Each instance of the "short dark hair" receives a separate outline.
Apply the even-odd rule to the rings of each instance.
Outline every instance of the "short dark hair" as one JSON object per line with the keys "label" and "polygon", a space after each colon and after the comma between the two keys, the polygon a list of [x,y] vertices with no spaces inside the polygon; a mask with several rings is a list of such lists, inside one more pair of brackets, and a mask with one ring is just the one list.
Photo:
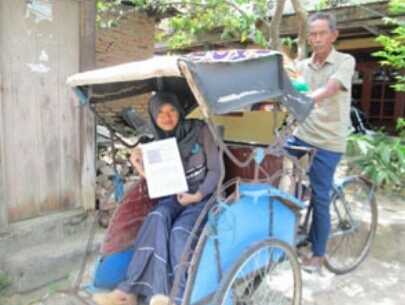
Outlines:
{"label": "short dark hair", "polygon": [[308,25],[317,20],[325,20],[328,22],[329,26],[332,31],[336,31],[337,29],[337,25],[336,18],[333,14],[329,13],[318,12],[311,15],[308,19]]}

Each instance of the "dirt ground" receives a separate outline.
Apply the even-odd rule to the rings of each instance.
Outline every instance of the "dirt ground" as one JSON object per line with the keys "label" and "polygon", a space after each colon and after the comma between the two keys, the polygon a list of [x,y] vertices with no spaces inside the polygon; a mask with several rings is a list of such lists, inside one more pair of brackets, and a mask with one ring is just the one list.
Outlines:
{"label": "dirt ground", "polygon": [[[356,270],[345,275],[335,275],[325,270],[322,275],[314,275],[303,272],[303,298],[302,305],[398,305],[405,304],[405,198],[379,193],[377,199],[379,210],[379,224],[375,241],[371,253],[364,263]],[[56,293],[58,289],[68,287],[73,282],[74,273],[70,278],[62,282],[54,284],[32,293],[24,295],[16,295],[5,297],[0,297],[0,305],[82,305],[78,301],[68,296]]]}
{"label": "dirt ground", "polygon": [[339,276],[326,272],[321,277],[303,273],[303,281],[304,285],[303,294],[303,305],[333,305],[337,304],[354,305],[398,305],[405,304],[405,199],[398,196],[389,196],[380,194],[376,197],[379,205],[379,225],[377,232],[376,239],[371,252],[369,256],[363,264],[356,270],[348,274]]}

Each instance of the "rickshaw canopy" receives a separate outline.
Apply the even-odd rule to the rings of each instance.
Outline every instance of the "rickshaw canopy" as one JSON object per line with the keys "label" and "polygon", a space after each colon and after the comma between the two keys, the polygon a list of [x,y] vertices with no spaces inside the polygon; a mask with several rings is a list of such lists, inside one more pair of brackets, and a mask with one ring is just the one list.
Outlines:
{"label": "rickshaw canopy", "polygon": [[160,90],[170,91],[177,94],[187,114],[199,104],[207,104],[211,114],[221,114],[248,109],[256,103],[271,100],[281,102],[298,121],[303,121],[309,114],[313,106],[312,100],[295,89],[293,84],[283,67],[282,55],[278,52],[259,49],[248,49],[246,50],[232,50],[201,52],[192,53],[181,56],[156,56],[149,59],[77,74],[70,77],[67,81],[68,85],[75,88],[82,101],[92,103],[100,103]]}

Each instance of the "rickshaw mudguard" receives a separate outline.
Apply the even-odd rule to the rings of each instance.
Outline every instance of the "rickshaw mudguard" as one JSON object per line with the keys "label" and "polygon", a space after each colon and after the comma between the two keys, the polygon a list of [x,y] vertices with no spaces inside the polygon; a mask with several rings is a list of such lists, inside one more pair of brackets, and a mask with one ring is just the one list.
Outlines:
{"label": "rickshaw mudguard", "polygon": [[293,114],[297,121],[302,122],[309,114],[313,107],[313,102],[309,97],[295,90],[283,67],[282,54],[267,50],[228,50],[226,51],[215,51],[198,54],[193,54],[179,58],[179,67],[187,81],[197,101],[202,108],[207,105],[211,114],[223,114],[244,109],[248,109],[255,104],[263,101],[274,100],[278,101],[282,104]]}
{"label": "rickshaw mudguard", "polygon": [[[303,203],[265,183],[242,183],[239,190],[241,195],[239,199],[226,207],[222,205],[219,208],[220,212],[210,216],[206,228],[208,235],[198,265],[193,286],[190,297],[190,304],[198,303],[215,293],[221,280],[218,268],[216,250],[219,255],[220,274],[226,274],[244,251],[256,243],[266,239],[272,238],[280,240],[294,246],[296,242],[296,234],[298,223],[297,210],[304,207]],[[281,254],[273,253],[272,259],[279,259]],[[263,257],[264,265],[268,257]],[[288,202],[287,206],[283,201]]]}

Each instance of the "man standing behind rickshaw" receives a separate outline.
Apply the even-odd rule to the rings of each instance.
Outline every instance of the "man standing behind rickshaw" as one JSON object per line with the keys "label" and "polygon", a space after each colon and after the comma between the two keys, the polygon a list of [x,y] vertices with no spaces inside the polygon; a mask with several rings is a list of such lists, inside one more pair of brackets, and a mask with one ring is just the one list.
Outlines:
{"label": "man standing behind rickshaw", "polygon": [[[309,235],[309,241],[311,242],[313,255],[304,259],[302,264],[304,269],[311,272],[320,271],[325,254],[327,242],[331,227],[330,212],[330,196],[335,170],[346,148],[346,138],[349,132],[350,122],[351,83],[355,65],[353,56],[336,51],[333,45],[338,36],[335,17],[331,14],[317,13],[309,17],[308,26],[309,26],[308,41],[313,51],[312,56],[298,63],[298,69],[302,74],[305,80],[309,84],[311,91],[309,95],[313,98],[315,106],[308,118],[294,130],[294,137],[287,142],[291,145],[316,148],[316,152],[309,172],[309,176],[312,189],[313,219]],[[301,158],[301,154],[295,151],[291,153]]]}

